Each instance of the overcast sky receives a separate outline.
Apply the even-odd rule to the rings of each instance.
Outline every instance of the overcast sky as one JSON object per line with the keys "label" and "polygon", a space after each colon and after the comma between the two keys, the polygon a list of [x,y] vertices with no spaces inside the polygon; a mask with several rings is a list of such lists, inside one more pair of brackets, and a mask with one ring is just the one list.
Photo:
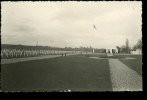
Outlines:
{"label": "overcast sky", "polygon": [[[1,39],[1,44],[13,44],[32,45],[36,45],[38,40],[39,45],[47,46],[64,47],[78,47],[82,46],[87,47],[91,46],[97,48],[106,48],[120,46],[124,45],[127,37],[132,46],[137,43],[138,39],[142,38],[142,3],[137,1],[131,2],[127,1],[127,2],[84,2],[69,1],[71,2],[2,2],[2,13],[1,11],[2,16]],[[92,26],[95,25],[97,29]]]}

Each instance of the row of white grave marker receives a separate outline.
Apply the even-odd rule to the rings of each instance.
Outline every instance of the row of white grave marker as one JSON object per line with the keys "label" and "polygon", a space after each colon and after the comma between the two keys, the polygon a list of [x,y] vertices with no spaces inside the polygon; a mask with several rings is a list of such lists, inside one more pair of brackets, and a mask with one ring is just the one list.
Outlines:
{"label": "row of white grave marker", "polygon": [[25,57],[30,56],[44,55],[59,54],[68,53],[66,54],[74,53],[78,53],[81,51],[68,51],[54,50],[27,50],[13,49],[4,49],[2,50],[1,51],[1,57],[5,57],[3,56],[10,57],[16,57],[27,56]]}

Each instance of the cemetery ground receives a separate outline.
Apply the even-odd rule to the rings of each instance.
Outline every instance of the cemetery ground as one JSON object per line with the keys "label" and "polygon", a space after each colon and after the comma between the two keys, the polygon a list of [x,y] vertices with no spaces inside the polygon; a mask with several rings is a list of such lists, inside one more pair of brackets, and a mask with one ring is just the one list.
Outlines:
{"label": "cemetery ground", "polygon": [[[95,59],[89,58],[92,57],[106,57],[106,54],[100,54],[89,54],[89,56],[91,57],[86,57],[86,54],[71,55],[71,56],[43,59],[20,62],[8,64],[2,64],[1,66],[2,88],[1,86],[2,91],[69,91],[67,90],[76,91],[113,91],[113,89],[110,72],[110,68],[109,64],[108,59]],[[142,56],[140,55],[113,55],[118,57],[121,62],[136,72],[140,75],[142,75]],[[129,57],[135,58],[137,59],[132,59],[126,60],[128,59],[123,59],[124,57]]]}

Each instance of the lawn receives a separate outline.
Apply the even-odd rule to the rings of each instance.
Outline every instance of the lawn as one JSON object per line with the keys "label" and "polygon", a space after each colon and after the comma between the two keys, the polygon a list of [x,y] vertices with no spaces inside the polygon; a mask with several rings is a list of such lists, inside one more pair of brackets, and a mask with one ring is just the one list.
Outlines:
{"label": "lawn", "polygon": [[128,59],[130,60],[126,59],[119,59],[120,61],[129,67],[134,70],[139,74],[142,75],[142,55],[117,55],[120,57],[126,57],[137,58],[135,59]]}
{"label": "lawn", "polygon": [[[107,57],[105,53],[101,53],[99,54],[89,54],[89,57],[95,57],[106,58],[110,59],[108,58],[114,59],[118,59],[123,63],[135,71],[139,74],[142,75],[142,63],[143,65],[142,60],[142,55],[130,55],[132,54],[128,55],[130,54],[125,55],[127,54],[122,55],[124,54],[118,55],[120,54],[116,54],[113,56]],[[86,54],[82,54],[80,55],[76,55],[76,57],[86,57]],[[137,59],[125,59],[126,57],[135,58]],[[75,56],[74,54],[73,56]]]}
{"label": "lawn", "polygon": [[1,69],[2,67],[2,91],[62,91],[70,89],[72,91],[112,91],[110,73],[108,61],[107,59],[101,60],[95,59],[91,59],[82,55],[85,57],[73,56],[61,57],[38,60],[22,62],[10,64],[2,64]]}

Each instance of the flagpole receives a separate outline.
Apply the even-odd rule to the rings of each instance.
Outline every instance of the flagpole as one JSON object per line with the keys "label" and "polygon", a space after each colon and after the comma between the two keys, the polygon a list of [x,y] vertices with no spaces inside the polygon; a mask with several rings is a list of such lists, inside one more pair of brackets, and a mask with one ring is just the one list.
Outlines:
{"label": "flagpole", "polygon": [[94,42],[94,29],[96,29],[96,27],[93,23],[93,54],[94,52],[94,45],[95,47]]}
{"label": "flagpole", "polygon": [[93,54],[94,52],[94,27],[93,29]]}

